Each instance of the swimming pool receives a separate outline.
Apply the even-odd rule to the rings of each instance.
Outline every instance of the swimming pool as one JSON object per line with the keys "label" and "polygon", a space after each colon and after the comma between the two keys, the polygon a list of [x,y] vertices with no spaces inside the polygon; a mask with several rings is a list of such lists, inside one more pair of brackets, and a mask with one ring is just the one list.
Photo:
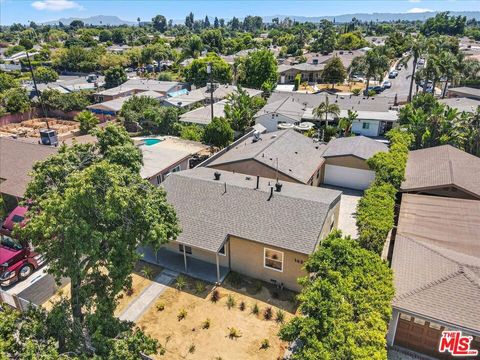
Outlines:
{"label": "swimming pool", "polygon": [[161,139],[153,138],[149,138],[147,139],[143,139],[144,145],[149,146],[156,144],[162,141]]}

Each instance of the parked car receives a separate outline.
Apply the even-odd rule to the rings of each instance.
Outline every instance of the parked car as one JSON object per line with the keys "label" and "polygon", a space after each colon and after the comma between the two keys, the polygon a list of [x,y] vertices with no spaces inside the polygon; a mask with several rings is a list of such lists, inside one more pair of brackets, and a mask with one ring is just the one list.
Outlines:
{"label": "parked car", "polygon": [[419,59],[417,64],[419,65],[417,66],[423,66],[425,63],[425,59],[421,58]]}
{"label": "parked car", "polygon": [[364,78],[362,76],[358,75],[353,75],[351,79],[354,82],[364,82]]}
{"label": "parked car", "polygon": [[43,265],[45,261],[42,255],[32,250],[28,244],[23,244],[17,240],[5,235],[0,235],[0,286],[5,287],[27,278],[37,269]]}
{"label": "parked car", "polygon": [[382,85],[384,89],[387,89],[391,88],[392,84],[390,81],[386,80],[387,81],[384,81]]}
{"label": "parked car", "polygon": [[376,95],[377,94],[381,93],[384,89],[383,87],[378,85],[379,86],[370,86],[365,90],[363,92],[364,96],[367,96],[370,91],[375,91]]}
{"label": "parked car", "polygon": [[389,72],[389,78],[392,79],[396,78],[398,75],[398,71],[394,70],[393,70]]}
{"label": "parked car", "polygon": [[22,227],[25,222],[25,214],[28,210],[28,208],[27,207],[17,206],[7,217],[4,221],[0,228],[0,234],[5,234],[3,235],[11,236],[12,232],[14,228],[15,224],[17,224]]}

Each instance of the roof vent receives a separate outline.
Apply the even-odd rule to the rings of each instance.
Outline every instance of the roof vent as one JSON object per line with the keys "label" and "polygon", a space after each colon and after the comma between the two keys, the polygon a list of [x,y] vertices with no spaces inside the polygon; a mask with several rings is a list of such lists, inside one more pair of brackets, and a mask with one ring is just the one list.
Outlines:
{"label": "roof vent", "polygon": [[218,180],[216,181],[220,180],[221,174],[220,172],[216,171],[214,174],[214,180]]}
{"label": "roof vent", "polygon": [[275,184],[275,191],[277,192],[281,192],[282,186],[282,184],[278,182],[276,183]]}

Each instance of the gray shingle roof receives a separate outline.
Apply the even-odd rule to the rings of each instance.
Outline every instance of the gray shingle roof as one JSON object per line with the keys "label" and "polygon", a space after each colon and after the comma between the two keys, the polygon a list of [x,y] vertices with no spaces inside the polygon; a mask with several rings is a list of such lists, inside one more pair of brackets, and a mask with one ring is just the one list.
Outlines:
{"label": "gray shingle roof", "polygon": [[473,99],[467,98],[460,97],[456,98],[450,98],[440,99],[438,100],[439,102],[448,106],[452,108],[454,108],[461,112],[475,112],[480,105],[480,100]]}
{"label": "gray shingle roof", "polygon": [[[261,178],[259,190],[255,190],[256,178],[233,173],[202,167],[171,174],[163,184],[167,194],[167,199],[175,208],[182,230],[177,240],[188,245],[215,252],[220,249],[225,239],[230,235],[306,254],[313,252],[317,244],[322,227],[329,210],[339,201],[341,192],[332,190],[284,182],[280,193],[276,192],[269,201],[270,191],[269,183],[273,184],[273,180]],[[217,171],[221,173],[220,181],[214,180],[214,175]]]}
{"label": "gray shingle roof", "polygon": [[255,160],[276,170],[278,158],[278,171],[283,174],[306,184],[323,162],[322,154],[325,146],[314,142],[309,138],[291,129],[287,130],[282,130],[262,135],[261,141],[253,142],[251,137],[240,143],[212,162],[209,166],[212,166],[247,160]]}
{"label": "gray shingle roof", "polygon": [[401,186],[401,191],[416,191],[449,186],[456,186],[461,189],[474,196],[480,198],[480,158],[467,153],[456,148],[450,145],[444,145],[436,147],[412,151],[409,152],[405,175],[405,180]]}
{"label": "gray shingle roof", "polygon": [[[211,121],[211,105],[207,105],[190,111],[183,114],[179,117],[179,121],[183,122],[194,123],[202,125],[208,125]],[[223,100],[213,104],[214,117],[224,117],[225,113],[224,108],[227,100]]]}
{"label": "gray shingle roof", "polygon": [[392,263],[396,293],[393,303],[394,307],[480,332],[480,244],[478,236],[480,232],[480,201],[419,195],[403,194],[399,222]]}
{"label": "gray shingle roof", "polygon": [[362,136],[355,136],[353,137],[347,137],[334,139],[329,142],[323,156],[324,158],[342,156],[354,156],[366,160],[379,152],[384,152],[388,151],[388,147],[384,143]]}
{"label": "gray shingle roof", "polygon": [[160,81],[147,79],[129,79],[124,83],[117,87],[111,88],[97,93],[97,95],[107,95],[114,96],[128,91],[135,90],[139,90],[148,91],[148,90],[165,93],[169,92],[173,89],[184,85],[179,82],[164,81]]}
{"label": "gray shingle roof", "polygon": [[447,91],[454,93],[457,93],[465,96],[468,97],[480,98],[480,89],[469,87],[459,87],[455,88],[451,88]]}

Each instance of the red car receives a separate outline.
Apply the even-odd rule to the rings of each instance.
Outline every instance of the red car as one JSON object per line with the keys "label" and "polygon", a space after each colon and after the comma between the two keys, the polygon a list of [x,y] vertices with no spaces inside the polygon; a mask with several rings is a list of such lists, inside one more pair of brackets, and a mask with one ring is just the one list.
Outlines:
{"label": "red car", "polygon": [[17,207],[11,212],[2,225],[0,232],[0,286],[8,286],[18,281],[24,280],[29,276],[45,262],[42,255],[32,251],[28,243],[23,243],[14,239],[10,236],[13,230],[14,224],[23,224],[25,220],[24,215],[28,209],[24,207]]}

